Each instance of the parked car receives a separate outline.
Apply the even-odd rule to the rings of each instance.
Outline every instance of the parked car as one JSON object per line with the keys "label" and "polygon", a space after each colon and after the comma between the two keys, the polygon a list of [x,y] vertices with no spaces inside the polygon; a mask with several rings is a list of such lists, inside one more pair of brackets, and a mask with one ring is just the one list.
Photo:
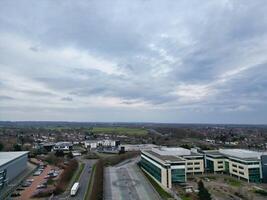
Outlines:
{"label": "parked car", "polygon": [[45,184],[39,184],[37,187],[37,189],[40,189],[47,188],[47,185]]}
{"label": "parked car", "polygon": [[23,182],[21,186],[24,187],[29,187],[31,184],[31,182],[26,181],[24,182]]}
{"label": "parked car", "polygon": [[40,170],[36,171],[33,175],[35,176],[39,176],[42,172],[43,171],[38,171]]}
{"label": "parked car", "polygon": [[11,197],[16,197],[20,196],[20,193],[16,192],[15,192],[11,194]]}

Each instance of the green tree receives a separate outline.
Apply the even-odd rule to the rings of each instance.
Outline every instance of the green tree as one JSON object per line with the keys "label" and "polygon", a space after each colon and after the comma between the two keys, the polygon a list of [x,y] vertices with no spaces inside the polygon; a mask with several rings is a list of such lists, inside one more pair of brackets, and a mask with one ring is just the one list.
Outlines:
{"label": "green tree", "polygon": [[4,148],[4,146],[1,142],[0,144],[0,150],[1,152]]}
{"label": "green tree", "polygon": [[17,144],[14,144],[13,147],[14,151],[21,151],[22,150],[21,145]]}
{"label": "green tree", "polygon": [[198,186],[199,192],[198,194],[199,200],[210,200],[212,199],[210,194],[206,188],[205,187],[202,181],[201,180],[198,182]]}

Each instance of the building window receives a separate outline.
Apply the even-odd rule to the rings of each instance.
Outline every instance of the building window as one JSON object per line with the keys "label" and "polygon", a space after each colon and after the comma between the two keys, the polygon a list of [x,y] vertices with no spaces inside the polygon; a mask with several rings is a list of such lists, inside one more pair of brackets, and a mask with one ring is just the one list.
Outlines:
{"label": "building window", "polygon": [[200,167],[196,167],[193,169],[197,170],[200,170]]}
{"label": "building window", "polygon": [[244,169],[244,167],[242,166],[237,167],[240,169]]}
{"label": "building window", "polygon": [[218,164],[223,164],[223,161],[218,161]]}
{"label": "building window", "polygon": [[207,170],[213,172],[214,170],[214,162],[210,160],[207,160]]}
{"label": "building window", "polygon": [[191,163],[187,163],[187,165],[193,165],[193,163],[189,162]]}
{"label": "building window", "polygon": [[191,166],[190,168],[186,168],[189,170],[193,170],[193,168]]}
{"label": "building window", "polygon": [[236,168],[238,166],[235,164],[231,164],[233,165],[231,166]]}
{"label": "building window", "polygon": [[233,172],[237,173],[237,170],[233,169]]}
{"label": "building window", "polygon": [[252,182],[256,182],[256,183],[260,182],[260,168],[250,168],[249,171],[249,181]]}
{"label": "building window", "polygon": [[239,170],[239,174],[244,175],[244,172],[240,171]]}
{"label": "building window", "polygon": [[160,182],[161,182],[161,170],[160,168],[156,166],[152,163],[143,158],[142,157],[140,164],[141,162],[141,166],[149,173]]}
{"label": "building window", "polygon": [[179,182],[177,183],[181,182],[185,182],[185,169],[172,169],[171,172],[172,182]]}

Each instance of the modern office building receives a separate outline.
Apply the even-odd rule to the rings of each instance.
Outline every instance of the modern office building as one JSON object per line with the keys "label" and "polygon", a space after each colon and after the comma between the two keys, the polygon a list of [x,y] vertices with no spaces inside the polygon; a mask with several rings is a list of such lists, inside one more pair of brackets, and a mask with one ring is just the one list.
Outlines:
{"label": "modern office building", "polygon": [[28,155],[28,151],[19,151],[17,152],[0,152],[0,190],[9,182],[13,180],[26,169],[27,165]]}
{"label": "modern office building", "polygon": [[204,159],[203,155],[198,153],[194,150],[190,150],[182,148],[174,148],[160,147],[158,148],[152,148],[151,150],[147,150],[141,151],[141,159],[140,164],[142,169],[159,183],[162,187],[167,188],[171,188],[173,184],[186,182],[187,178],[187,174],[202,174],[204,171]]}
{"label": "modern office building", "polygon": [[205,158],[205,167],[207,172],[220,173],[225,173],[238,178],[244,180],[248,182],[267,182],[267,156],[265,153],[247,150],[241,149],[222,149],[218,150],[203,151]]}

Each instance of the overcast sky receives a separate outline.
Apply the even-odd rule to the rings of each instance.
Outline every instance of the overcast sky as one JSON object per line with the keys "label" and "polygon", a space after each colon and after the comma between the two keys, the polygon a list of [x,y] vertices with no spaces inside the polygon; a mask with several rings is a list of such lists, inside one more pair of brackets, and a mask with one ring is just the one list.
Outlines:
{"label": "overcast sky", "polygon": [[128,0],[53,1],[29,1],[1,0],[0,5],[0,120],[117,121],[141,122],[214,123],[267,123],[267,0],[246,1],[242,0],[176,0]]}

